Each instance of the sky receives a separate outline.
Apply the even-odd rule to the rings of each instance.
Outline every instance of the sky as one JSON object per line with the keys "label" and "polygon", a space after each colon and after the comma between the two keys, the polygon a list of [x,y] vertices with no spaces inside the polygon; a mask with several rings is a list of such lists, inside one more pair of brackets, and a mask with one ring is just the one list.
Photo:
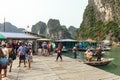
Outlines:
{"label": "sky", "polygon": [[61,25],[66,25],[66,27],[73,26],[77,28],[79,28],[80,24],[82,21],[84,11],[88,3],[88,0],[0,0],[0,23],[4,23],[4,17],[6,22],[10,22],[11,23],[19,28],[27,28],[28,25],[30,30],[33,24],[34,26],[37,22],[41,21],[46,23],[47,25],[48,20],[51,19],[57,19],[59,20]]}

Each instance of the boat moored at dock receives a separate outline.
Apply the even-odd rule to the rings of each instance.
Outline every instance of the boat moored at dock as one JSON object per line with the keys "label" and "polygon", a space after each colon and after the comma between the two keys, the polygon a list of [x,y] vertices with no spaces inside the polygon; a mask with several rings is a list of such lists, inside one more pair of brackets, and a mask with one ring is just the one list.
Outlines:
{"label": "boat moored at dock", "polygon": [[89,65],[96,66],[101,66],[109,64],[110,62],[114,60],[114,58],[102,58],[101,61],[94,60],[90,61],[84,61],[84,63]]}

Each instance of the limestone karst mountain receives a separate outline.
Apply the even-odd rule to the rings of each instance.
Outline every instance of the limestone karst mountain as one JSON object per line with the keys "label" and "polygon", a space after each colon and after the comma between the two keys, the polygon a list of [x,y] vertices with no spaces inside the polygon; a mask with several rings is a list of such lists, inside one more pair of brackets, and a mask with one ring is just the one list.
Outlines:
{"label": "limestone karst mountain", "polygon": [[[74,27],[67,29],[66,26],[60,24],[60,21],[56,19],[49,19],[48,23],[47,24],[43,22],[41,22],[41,21],[32,26],[32,30],[31,31],[35,33],[41,34],[49,38],[58,39],[64,39],[71,38],[69,39],[74,38],[76,37],[72,37],[70,32],[73,30],[71,29],[73,29],[74,31],[75,32],[76,32],[75,29],[75,26],[74,29],[72,28]],[[70,31],[69,30],[70,29]]]}
{"label": "limestone karst mountain", "polygon": [[[4,29],[5,31],[6,32],[14,32],[21,33],[26,29],[20,28],[18,28],[10,23],[11,22],[5,22],[5,24],[4,23],[0,24],[0,31],[3,32],[4,32]],[[5,29],[4,28],[4,24],[5,25]]]}
{"label": "limestone karst mountain", "polygon": [[120,0],[88,0],[88,4],[86,8],[83,16],[83,20],[78,31],[79,37],[77,38],[81,39],[85,39],[89,37],[94,39],[98,40],[98,33],[100,33],[100,40],[101,40],[105,39],[109,37],[110,40],[118,42],[119,40],[120,42],[120,34],[119,36],[120,32]]}

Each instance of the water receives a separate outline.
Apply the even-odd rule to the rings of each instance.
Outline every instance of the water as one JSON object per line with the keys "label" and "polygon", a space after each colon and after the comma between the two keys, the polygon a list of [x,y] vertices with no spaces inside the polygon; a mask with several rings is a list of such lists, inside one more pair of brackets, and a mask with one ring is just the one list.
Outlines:
{"label": "water", "polygon": [[109,72],[113,73],[117,75],[120,75],[120,48],[113,48],[110,52],[109,50],[109,55],[108,53],[107,57],[115,58],[114,59],[110,64],[103,66],[99,66],[98,68],[102,69]]}
{"label": "water", "polygon": [[[110,64],[102,66],[98,66],[96,67],[104,70],[115,74],[120,76],[120,48],[114,48],[110,51],[107,51],[104,56],[105,57],[107,57],[114,58],[114,59]],[[84,56],[83,53],[85,52],[80,52],[76,53],[78,54],[77,58],[81,60],[84,60]],[[65,53],[63,54],[69,57],[73,58],[73,53],[71,52],[67,53]]]}

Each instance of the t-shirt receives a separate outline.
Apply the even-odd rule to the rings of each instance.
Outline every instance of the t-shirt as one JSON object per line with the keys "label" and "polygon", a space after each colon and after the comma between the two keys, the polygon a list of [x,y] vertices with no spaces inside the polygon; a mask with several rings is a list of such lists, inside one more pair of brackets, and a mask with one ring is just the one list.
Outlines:
{"label": "t-shirt", "polygon": [[76,47],[73,47],[73,52],[76,52],[77,51]]}
{"label": "t-shirt", "polygon": [[2,48],[2,50],[4,54],[4,56],[8,58],[9,54],[8,49],[6,48]]}

